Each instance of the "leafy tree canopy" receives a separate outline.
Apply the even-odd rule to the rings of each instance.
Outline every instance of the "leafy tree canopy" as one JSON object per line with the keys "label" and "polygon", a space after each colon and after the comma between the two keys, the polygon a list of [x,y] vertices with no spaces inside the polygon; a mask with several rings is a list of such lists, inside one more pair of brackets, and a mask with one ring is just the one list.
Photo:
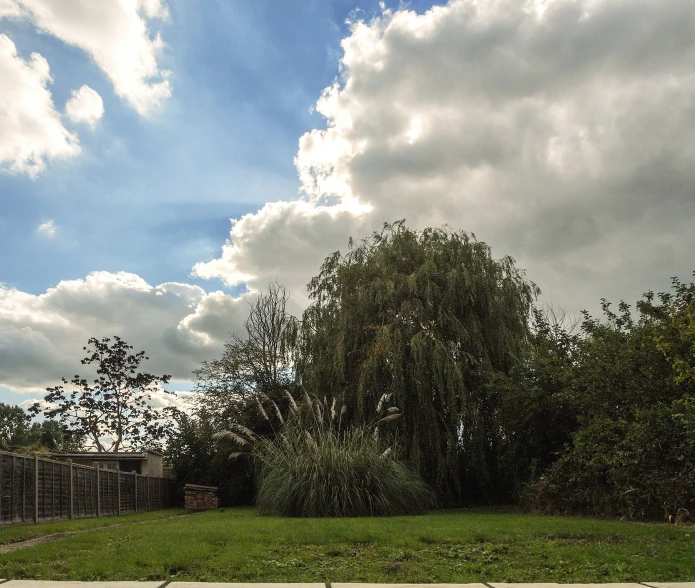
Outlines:
{"label": "leafy tree canopy", "polygon": [[19,445],[23,445],[28,434],[30,427],[31,417],[19,406],[11,405],[0,403],[0,449],[7,449]]}
{"label": "leafy tree canopy", "polygon": [[[56,418],[76,436],[88,442],[98,451],[118,451],[126,447],[138,448],[158,446],[165,433],[167,422],[162,413],[151,405],[151,393],[170,380],[168,375],[158,376],[138,371],[141,362],[148,359],[143,351],[133,354],[132,347],[116,335],[112,344],[109,338],[98,339],[90,338],[86,347],[87,356],[80,361],[84,365],[95,365],[98,376],[91,385],[77,374],[70,382],[63,378],[63,384],[72,386],[72,390],[67,390],[61,385],[46,389],[48,393],[44,399],[48,407],[42,410],[47,418]],[[37,402],[30,410],[36,415],[43,409]]]}
{"label": "leafy tree canopy", "polygon": [[538,289],[516,268],[512,258],[492,259],[490,248],[472,235],[443,228],[413,232],[401,221],[388,225],[358,245],[351,241],[349,253],[330,255],[308,287],[313,304],[304,312],[297,362],[299,381],[310,394],[340,397],[356,421],[367,421],[382,394],[390,394],[403,415],[398,428],[405,455],[435,488],[440,498],[448,502],[470,501],[492,493],[498,476],[495,454],[498,441],[496,394],[490,385],[496,374],[507,373],[523,350],[529,334],[529,317]]}
{"label": "leafy tree canopy", "polygon": [[39,423],[31,423],[31,416],[19,406],[0,403],[0,449],[20,452],[71,449],[76,449],[79,444],[74,443],[57,421],[47,419]]}
{"label": "leafy tree canopy", "polygon": [[[633,313],[629,305],[622,301],[615,313],[607,301],[603,301],[604,320],[600,321],[585,313],[579,336],[573,339],[570,368],[557,377],[556,388],[570,400],[578,421],[566,449],[528,493],[529,505],[544,511],[659,519],[668,517],[686,521],[695,511],[695,498],[692,491],[695,481],[695,382],[692,376],[695,363],[695,284],[686,285],[674,278],[672,292],[655,295],[649,291],[637,305],[637,313]],[[537,373],[550,373],[543,364],[534,361]]]}

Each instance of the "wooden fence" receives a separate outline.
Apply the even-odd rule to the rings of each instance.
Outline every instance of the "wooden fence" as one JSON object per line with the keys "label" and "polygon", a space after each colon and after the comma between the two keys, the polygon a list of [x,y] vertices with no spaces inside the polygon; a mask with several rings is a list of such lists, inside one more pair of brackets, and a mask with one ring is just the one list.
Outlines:
{"label": "wooden fence", "polygon": [[64,519],[96,517],[122,514],[174,507],[177,499],[176,484],[174,480],[114,470],[101,469],[65,462],[5,452],[0,452],[0,525],[27,522],[39,522]]}

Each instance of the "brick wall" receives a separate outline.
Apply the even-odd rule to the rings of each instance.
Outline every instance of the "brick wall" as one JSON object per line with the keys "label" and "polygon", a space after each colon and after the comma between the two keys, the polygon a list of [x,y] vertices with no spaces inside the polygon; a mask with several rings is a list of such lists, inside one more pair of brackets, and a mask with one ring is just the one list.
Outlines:
{"label": "brick wall", "polygon": [[184,486],[185,498],[185,508],[189,510],[199,511],[215,509],[219,508],[218,487],[213,487],[188,484]]}

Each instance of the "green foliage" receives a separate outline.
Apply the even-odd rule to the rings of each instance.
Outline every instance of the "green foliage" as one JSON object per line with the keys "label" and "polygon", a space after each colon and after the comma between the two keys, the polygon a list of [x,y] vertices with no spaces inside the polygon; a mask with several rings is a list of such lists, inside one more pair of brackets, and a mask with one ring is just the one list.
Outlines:
{"label": "green foliage", "polygon": [[133,354],[132,347],[116,335],[111,346],[109,338],[98,339],[90,338],[84,350],[88,355],[80,361],[84,365],[95,365],[97,376],[91,385],[77,374],[70,382],[62,377],[63,384],[72,384],[72,390],[67,390],[61,385],[46,389],[48,393],[44,398],[48,408],[42,408],[38,402],[29,410],[34,414],[41,412],[49,419],[57,417],[60,423],[77,439],[89,443],[98,451],[118,451],[124,446],[153,448],[158,446],[166,431],[167,423],[163,415],[151,405],[151,394],[159,385],[169,383],[169,375],[158,376],[138,371],[142,361],[148,359],[143,351]]}
{"label": "green foliage", "polygon": [[641,410],[630,420],[598,417],[586,424],[575,434],[572,448],[556,462],[533,488],[528,497],[530,506],[542,511],[599,516],[609,516],[681,522],[692,520],[695,510],[695,404],[676,401],[671,405],[658,405],[646,410]]}
{"label": "green foliage", "polygon": [[[361,427],[367,427],[381,397],[388,395],[402,414],[388,442],[397,441],[400,459],[413,466],[434,490],[441,505],[520,499],[541,511],[682,520],[695,514],[692,471],[695,448],[692,407],[695,402],[695,285],[674,280],[672,293],[647,293],[635,312],[622,301],[616,311],[603,299],[603,321],[584,313],[582,323],[533,308],[538,290],[509,257],[493,260],[488,246],[466,233],[443,228],[412,231],[400,220],[358,244],[350,242],[350,251],[329,256],[308,286],[311,302],[300,322],[285,313],[286,291],[276,284],[253,305],[246,338],[234,337],[220,360],[204,365],[197,373],[202,408],[215,415],[219,426],[239,434],[246,427],[265,439],[268,463],[288,459],[256,398],[267,397],[279,414],[286,414],[293,398],[302,393],[333,398],[346,407],[340,422],[357,437]],[[306,438],[288,422],[285,434],[286,446],[300,448],[316,478],[338,458],[332,446],[357,440],[326,437],[325,454],[308,454]],[[289,504],[295,497],[284,486],[277,495]],[[279,487],[288,480],[279,473],[266,487]],[[295,504],[285,509],[299,511],[305,507]]]}
{"label": "green foliage", "polygon": [[352,427],[341,433],[329,432],[308,438],[301,427],[291,426],[285,430],[282,442],[262,441],[255,451],[262,463],[258,483],[257,505],[260,513],[269,515],[310,517],[391,516],[422,513],[431,503],[428,489],[415,473],[403,463],[386,454],[382,443],[361,427]]}
{"label": "green foliage", "polygon": [[[259,412],[255,399],[260,396],[268,397],[283,410],[287,410],[287,395],[297,390],[292,354],[298,326],[297,320],[285,311],[289,296],[284,287],[275,283],[269,285],[268,291],[259,295],[251,305],[249,317],[245,322],[243,335],[233,333],[220,358],[202,364],[194,373],[196,396],[194,418],[188,422],[195,426],[197,418],[202,444],[191,437],[185,443],[202,448],[207,443],[209,452],[215,449],[208,432],[211,428],[217,431],[228,429],[235,424],[240,424],[264,436],[272,437],[274,433],[272,428]],[[241,462],[233,464],[222,458],[207,459],[202,450],[200,459],[206,459],[203,468],[206,472],[201,479],[216,480],[221,489],[221,497],[227,504],[246,504],[252,499],[254,483],[253,468]],[[194,469],[190,469],[186,479],[195,482]],[[193,435],[194,428],[187,431]],[[172,458],[172,464],[179,460]]]}
{"label": "green foliage", "polygon": [[230,461],[227,457],[228,452],[220,451],[219,444],[215,437],[216,433],[230,425],[216,415],[202,409],[190,415],[178,410],[172,413],[175,425],[168,433],[165,454],[166,461],[172,468],[175,478],[182,484],[188,483],[218,486],[220,501],[223,506],[249,504],[254,500],[255,490],[253,485],[252,468],[250,463],[246,464],[243,460]]}
{"label": "green foliage", "polygon": [[347,405],[349,418],[358,423],[367,421],[382,394],[389,393],[404,415],[398,425],[405,459],[413,463],[425,480],[434,486],[441,501],[458,503],[505,494],[497,459],[500,438],[497,420],[497,394],[492,385],[498,375],[508,373],[523,350],[528,334],[528,321],[536,289],[515,266],[512,258],[492,259],[489,247],[468,234],[443,229],[409,230],[402,221],[384,227],[383,231],[355,246],[344,256],[337,252],[326,259],[319,274],[308,285],[313,303],[304,313],[296,363],[300,383],[309,393],[336,396]]}
{"label": "green foliage", "polygon": [[[379,419],[368,424],[347,426],[343,422],[344,410],[336,412],[336,403],[306,397],[300,404],[291,402],[288,416],[284,418],[276,405],[270,401],[271,410],[267,411],[258,403],[269,421],[268,411],[275,415],[281,425],[277,435],[272,438],[258,436],[243,426],[237,426],[218,437],[237,441],[241,446],[250,447],[258,468],[257,482],[258,486],[257,506],[260,513],[268,515],[306,517],[388,516],[422,513],[431,503],[431,493],[418,474],[397,459],[397,452],[387,444],[383,426],[400,416],[396,408],[386,409],[387,398],[382,398],[378,411]],[[232,457],[240,457],[244,453],[238,452]]]}
{"label": "green foliage", "polygon": [[637,306],[640,316],[635,320],[627,304],[621,302],[618,313],[613,313],[605,300],[603,306],[606,321],[602,323],[586,314],[582,327],[582,336],[577,338],[572,352],[571,369],[565,373],[561,388],[569,390],[578,418],[578,426],[566,451],[528,491],[527,500],[530,506],[542,511],[656,519],[687,520],[695,515],[695,383],[690,376],[695,335],[690,329],[695,285],[686,286],[674,279],[675,294],[661,293],[657,304],[651,292]]}
{"label": "green foliage", "polygon": [[500,470],[505,473],[504,482],[509,491],[509,497],[516,500],[528,481],[537,479],[558,457],[578,427],[579,409],[577,399],[570,384],[572,375],[576,367],[576,357],[580,339],[573,323],[563,313],[535,310],[533,327],[526,352],[513,368],[509,377],[498,378],[496,385],[499,401],[499,425],[503,433],[499,447]]}
{"label": "green foliage", "polygon": [[674,371],[676,384],[695,383],[695,284],[683,284],[677,278],[673,278],[672,283],[675,294],[663,293],[659,295],[661,304],[656,305],[652,304],[653,297],[650,292],[647,296],[647,301],[642,303],[640,307],[643,312],[659,319],[657,332],[654,339],[657,349],[662,352]]}
{"label": "green foliage", "polygon": [[31,416],[24,411],[20,406],[9,405],[0,403],[0,449],[17,452],[40,452],[64,450],[75,450],[79,448],[79,443],[72,441],[59,422],[47,419],[40,423],[31,423]]}
{"label": "green foliage", "polygon": [[30,428],[31,417],[19,406],[11,405],[0,403],[0,449],[8,449],[27,444],[27,438]]}

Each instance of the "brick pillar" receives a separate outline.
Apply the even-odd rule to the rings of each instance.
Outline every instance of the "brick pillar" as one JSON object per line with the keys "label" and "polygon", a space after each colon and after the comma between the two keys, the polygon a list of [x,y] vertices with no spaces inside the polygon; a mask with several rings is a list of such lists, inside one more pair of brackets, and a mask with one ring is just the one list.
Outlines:
{"label": "brick pillar", "polygon": [[219,508],[218,487],[203,486],[190,484],[184,485],[185,499],[185,509],[196,511],[210,510]]}

